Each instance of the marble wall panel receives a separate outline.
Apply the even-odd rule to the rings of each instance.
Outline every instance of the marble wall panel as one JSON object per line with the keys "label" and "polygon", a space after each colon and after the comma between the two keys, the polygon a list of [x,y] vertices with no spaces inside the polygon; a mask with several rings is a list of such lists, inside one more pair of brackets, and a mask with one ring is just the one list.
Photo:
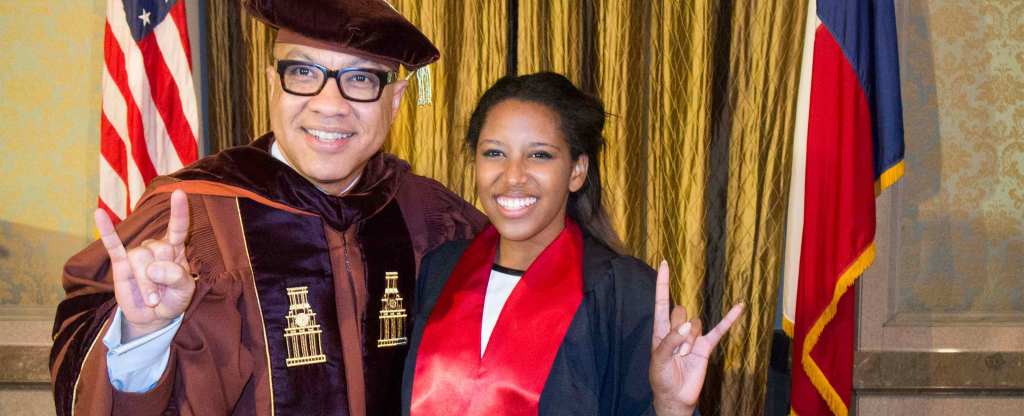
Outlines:
{"label": "marble wall panel", "polygon": [[895,272],[899,278],[891,285],[895,316],[890,324],[989,325],[1024,323],[1024,2],[1000,0],[910,0],[897,2],[906,138],[907,169],[897,210],[888,214],[899,216],[895,252],[888,253],[897,258]]}

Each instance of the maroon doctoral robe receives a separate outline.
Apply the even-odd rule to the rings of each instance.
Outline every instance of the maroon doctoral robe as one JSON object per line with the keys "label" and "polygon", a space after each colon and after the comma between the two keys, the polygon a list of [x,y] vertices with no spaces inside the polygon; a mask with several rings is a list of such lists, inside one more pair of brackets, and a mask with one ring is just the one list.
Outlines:
{"label": "maroon doctoral robe", "polygon": [[[188,191],[191,223],[185,253],[197,280],[196,292],[172,344],[169,364],[157,386],[145,393],[126,393],[113,390],[107,375],[103,338],[115,308],[108,257],[100,242],[94,242],[67,262],[62,280],[68,297],[58,306],[50,365],[58,414],[161,414],[166,412],[195,415],[244,414],[295,414],[380,415],[398,413],[402,371],[407,345],[378,346],[380,313],[387,272],[398,273],[397,288],[407,311],[413,311],[414,281],[422,255],[445,241],[468,238],[482,228],[486,220],[478,211],[435,181],[412,174],[405,162],[384,153],[372,157],[355,189],[343,197],[328,196],[268,153],[273,139],[269,134],[250,145],[230,149],[202,160],[174,174],[156,179],[134,213],[116,228],[127,248],[164,235],[169,213],[169,194],[174,188]],[[318,324],[321,363],[290,365],[284,333],[297,322]],[[315,321],[294,319],[297,298],[290,297],[289,289],[306,288],[302,312],[315,312]]]}

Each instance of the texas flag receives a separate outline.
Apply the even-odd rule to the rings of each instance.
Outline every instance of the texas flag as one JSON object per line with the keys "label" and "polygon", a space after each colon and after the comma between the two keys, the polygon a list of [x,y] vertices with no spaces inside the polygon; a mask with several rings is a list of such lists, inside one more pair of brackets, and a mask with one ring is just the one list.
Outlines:
{"label": "texas flag", "polygon": [[893,0],[810,0],[794,142],[793,165],[788,218],[785,270],[785,330],[793,338],[791,405],[793,415],[847,415],[852,395],[852,373],[856,315],[854,283],[874,259],[875,196],[902,176],[904,146],[896,26]]}

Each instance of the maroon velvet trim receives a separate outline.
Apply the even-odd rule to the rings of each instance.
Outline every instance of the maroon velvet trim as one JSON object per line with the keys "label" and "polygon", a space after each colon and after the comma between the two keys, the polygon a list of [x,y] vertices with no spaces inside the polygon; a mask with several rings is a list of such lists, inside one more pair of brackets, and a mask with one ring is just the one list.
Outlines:
{"label": "maroon velvet trim", "polygon": [[[392,203],[379,214],[359,224],[357,237],[362,250],[366,267],[365,275],[368,298],[363,330],[364,374],[364,381],[366,397],[366,409],[374,415],[387,416],[401,414],[400,402],[404,363],[408,350],[408,344],[382,347],[378,346],[380,335],[380,312],[384,306],[382,301],[386,286],[386,272],[394,272],[398,274],[397,288],[403,300],[403,306],[409,316],[415,309],[416,258],[408,228],[397,203]],[[406,317],[403,321],[406,338],[410,337],[412,320]]]}
{"label": "maroon velvet trim", "polygon": [[[55,347],[51,351],[50,362],[51,374],[53,374],[55,407],[58,415],[68,415],[72,413],[75,385],[79,378],[82,364],[85,360],[93,343],[116,305],[113,300],[112,293],[106,292],[79,296],[66,300],[59,306],[55,321],[64,325],[64,329],[54,342]],[[58,368],[54,369],[57,356],[63,350],[64,356]]]}
{"label": "maroon velvet trim", "polygon": [[[276,414],[297,414],[345,416],[349,414],[344,364],[342,356],[342,343],[337,320],[332,266],[323,225],[318,217],[298,215],[274,208],[246,199],[239,199],[239,211],[242,221],[265,331],[273,390],[273,406]],[[319,346],[327,362],[289,367],[286,362],[288,356],[285,333],[288,326],[288,315],[291,303],[286,291],[294,287],[306,287],[308,304],[316,314],[314,320],[320,331]]]}

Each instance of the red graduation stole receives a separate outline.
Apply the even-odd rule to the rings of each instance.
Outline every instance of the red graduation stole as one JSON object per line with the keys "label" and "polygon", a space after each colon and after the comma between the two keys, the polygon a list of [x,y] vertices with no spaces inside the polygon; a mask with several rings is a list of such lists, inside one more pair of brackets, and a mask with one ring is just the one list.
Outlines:
{"label": "red graduation stole", "polygon": [[488,227],[473,240],[454,269],[428,319],[418,351],[414,376],[411,406],[411,415],[537,415],[539,399],[557,352],[582,299],[582,233],[574,222],[567,218],[565,228],[529,267],[513,290],[501,311],[482,358],[480,353],[481,325],[485,295],[499,237],[494,226]]}

